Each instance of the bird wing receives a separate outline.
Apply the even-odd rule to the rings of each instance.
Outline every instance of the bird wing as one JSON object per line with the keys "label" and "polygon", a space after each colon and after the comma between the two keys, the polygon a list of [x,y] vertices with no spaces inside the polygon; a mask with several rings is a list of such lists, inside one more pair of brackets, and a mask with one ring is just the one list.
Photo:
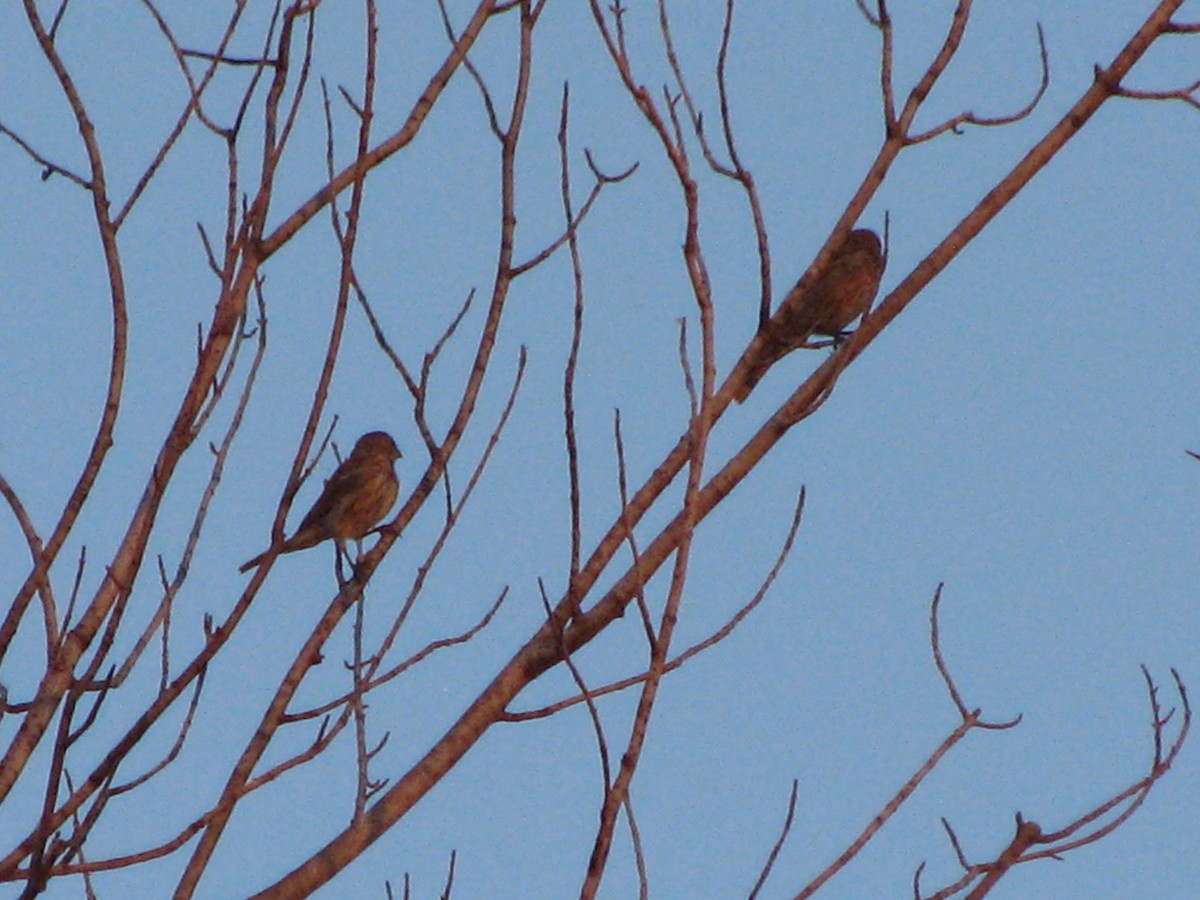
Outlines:
{"label": "bird wing", "polygon": [[[317,501],[305,516],[296,531],[294,537],[311,531],[312,543],[304,543],[305,548],[334,536],[334,526],[341,517],[342,512],[360,489],[364,474],[359,467],[343,465],[326,480],[323,490]],[[304,549],[297,546],[292,549]]]}

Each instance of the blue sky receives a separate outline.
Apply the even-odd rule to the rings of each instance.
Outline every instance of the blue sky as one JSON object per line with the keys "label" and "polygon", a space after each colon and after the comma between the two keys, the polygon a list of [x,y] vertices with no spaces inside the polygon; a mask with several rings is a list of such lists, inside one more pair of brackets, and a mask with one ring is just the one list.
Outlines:
{"label": "blue sky", "polygon": [[[1016,730],[971,734],[823,897],[909,896],[913,869],[924,860],[927,891],[959,875],[938,819],[948,818],[972,859],[990,859],[1010,837],[1014,812],[1055,830],[1144,775],[1152,749],[1143,662],[1174,707],[1169,667],[1200,686],[1200,526],[1199,393],[1200,112],[1183,104],[1114,99],[845,372],[827,405],[791,432],[698,530],[676,647],[704,638],[750,597],[773,562],[802,484],[808,501],[796,548],[767,599],[731,637],[665,680],[633,791],[654,897],[744,896],[776,836],[793,778],[801,783],[795,826],[765,896],[791,896],[842,850],[958,721],[929,656],[928,603],[943,581],[942,646],[967,702],[994,721],[1024,715]],[[678,318],[699,334],[681,255],[683,208],[660,151],[616,79],[583,5],[551,1],[539,30],[533,93],[519,161],[517,259],[532,255],[561,229],[556,138],[560,85],[569,79],[576,198],[587,190],[584,146],[608,172],[641,163],[630,181],[607,188],[580,235],[588,302],[577,392],[586,551],[618,512],[611,418],[621,409],[630,481],[639,485],[684,430],[687,410],[677,355]],[[492,626],[471,644],[439,654],[371,699],[372,735],[391,734],[372,771],[395,781],[418,759],[540,623],[537,577],[561,592],[569,547],[560,386],[572,322],[569,261],[561,254],[515,285],[480,408],[452,474],[461,486],[506,397],[520,346],[529,348],[525,385],[493,461],[401,637],[401,656],[473,624],[506,584],[511,596]],[[99,416],[110,330],[106,285],[86,195],[0,141],[0,260],[7,325],[0,333],[0,467],[41,527],[48,530],[77,475]],[[746,4],[738,12],[729,73],[739,148],[762,193],[778,298],[815,255],[880,145],[877,35],[847,2]],[[451,849],[457,850],[456,898],[576,896],[594,833],[601,785],[591,725],[578,707],[545,721],[493,727],[456,770],[321,896],[382,896],[382,882],[412,872],[415,897],[437,896]],[[861,220],[876,229],[890,213],[889,292],[1069,107],[1153,8],[1148,0],[1119,4],[978,3],[966,41],[917,122],[925,128],[964,109],[995,116],[1023,106],[1038,82],[1035,22],[1045,29],[1052,81],[1038,110],[1010,128],[966,130],[905,151]],[[189,132],[122,232],[131,314],[129,374],[113,453],[53,575],[65,596],[81,544],[89,554],[83,594],[97,585],[171,421],[216,293],[195,228],[221,229],[224,150],[207,132]],[[495,265],[498,154],[474,87],[460,72],[413,145],[371,175],[357,269],[395,346],[414,366],[472,287],[486,293]],[[263,548],[318,374],[338,282],[328,217],[319,216],[265,267],[271,338],[263,371],[175,616],[177,659],[198,642],[201,614],[227,612],[245,582],[236,565]],[[150,794],[132,797],[89,852],[96,859],[169,837],[212,802],[282,672],[335,590],[328,547],[281,559],[211,678],[190,746]],[[125,197],[185,94],[147,14],[135,4],[72,5],[59,40],[97,122],[116,196]],[[991,897],[1191,897],[1200,888],[1196,738],[1130,823],[1102,843],[1013,872]],[[237,897],[271,883],[346,824],[353,785],[353,749],[346,739],[307,771],[249,798],[233,820],[198,897]],[[718,374],[727,372],[754,331],[759,286],[753,236],[742,196],[693,156],[701,187],[702,236],[716,301]],[[399,473],[410,489],[425,463],[406,394],[354,309],[328,404],[343,453],[364,430],[387,428],[405,451]],[[15,5],[0,13],[0,120],[58,161],[83,166],[75,127]],[[444,49],[432,3],[381,9],[378,136],[396,127]],[[402,601],[440,525],[438,500],[417,516],[369,586],[368,619],[378,631]],[[792,354],[711,435],[710,466],[723,463],[825,355]],[[275,195],[275,223],[312,194],[324,175],[323,114],[314,84]],[[677,44],[697,100],[716,126],[712,61],[719,38],[721,3],[674,9]],[[327,3],[318,17],[316,74],[356,91],[361,77],[361,11]],[[174,483],[148,550],[174,564],[207,470],[209,431],[194,445]],[[902,96],[940,44],[954,3],[896,9],[897,87]],[[578,656],[592,685],[639,670],[647,655],[635,615],[626,616]],[[1170,89],[1200,78],[1200,40],[1165,37],[1132,73],[1128,87]],[[482,319],[477,305],[436,369],[431,415],[449,415]],[[652,88],[667,79],[651,3],[634,2],[626,21],[640,79]],[[181,858],[98,878],[100,896],[160,897],[176,883]],[[155,677],[111,697],[108,720],[80,751],[80,770],[145,703]],[[350,633],[340,628],[300,701],[312,703],[344,689]],[[485,37],[472,56],[506,99],[515,35],[511,22]],[[28,572],[23,541],[10,515],[0,517],[0,587],[12,594]],[[601,896],[637,896],[627,830],[620,830]],[[165,12],[189,46],[210,46],[220,24],[194,6]],[[573,691],[557,668],[519,697],[515,708],[536,707]],[[612,747],[623,746],[634,694],[600,702]],[[24,662],[9,659],[0,676],[17,700],[32,688]],[[148,563],[130,609],[145,617],[159,599]],[[7,801],[18,813],[38,808],[39,775]],[[354,122],[340,105],[339,160],[348,161]],[[267,763],[303,746],[312,733],[287,733]],[[212,108],[227,116],[240,79],[232,75]],[[35,625],[18,648],[40,662]],[[77,897],[80,885],[63,881],[46,896]],[[313,482],[299,496],[292,524],[317,493]],[[1200,5],[1186,3],[1179,19],[1200,21]]]}

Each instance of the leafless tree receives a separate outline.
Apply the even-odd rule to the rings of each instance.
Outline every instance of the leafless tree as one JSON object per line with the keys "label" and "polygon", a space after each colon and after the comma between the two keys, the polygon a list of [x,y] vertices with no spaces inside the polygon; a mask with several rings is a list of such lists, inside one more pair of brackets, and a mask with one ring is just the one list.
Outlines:
{"label": "leafless tree", "polygon": [[[706,640],[681,650],[675,635],[697,528],[760,462],[831,397],[841,374],[1110,99],[1177,100],[1198,107],[1196,83],[1163,91],[1128,88],[1126,77],[1155,41],[1200,28],[1173,18],[1183,0],[1163,0],[1052,128],[909,273],[889,271],[886,295],[739,447],[716,452],[709,438],[765,352],[774,296],[769,236],[756,182],[737,142],[735,102],[726,79],[736,4],[727,0],[715,67],[716,109],[706,113],[677,54],[667,2],[636,4],[658,16],[656,33],[629,19],[629,3],[592,1],[575,24],[603,49],[626,104],[636,111],[685,222],[681,258],[695,312],[679,329],[678,358],[687,404],[674,445],[640,484],[631,476],[619,414],[612,425],[618,511],[595,542],[586,538],[576,400],[587,383],[580,378],[587,264],[579,244],[594,211],[646,173],[632,157],[610,170],[575,144],[570,90],[551,96],[535,85],[534,61],[549,0],[481,0],[470,10],[439,9],[446,41],[434,59],[423,47],[405,65],[428,67],[400,115],[403,92],[380,59],[393,53],[374,0],[362,3],[361,84],[334,86],[323,75],[318,37],[351,27],[348,7],[307,0],[205,7],[203,28],[177,22],[161,2],[142,1],[187,97],[171,118],[145,121],[158,145],[132,178],[121,144],[107,145],[70,30],[82,4],[24,2],[25,20],[74,121],[76,146],[47,145],[0,100],[0,132],[28,163],[11,177],[41,176],[88,199],[108,288],[110,365],[93,436],[67,496],[53,517],[19,485],[0,478],[0,489],[24,540],[30,562],[0,624],[4,723],[0,794],[11,842],[3,846],[0,878],[34,897],[56,879],[83,879],[168,858],[176,862],[175,897],[191,897],[200,887],[236,809],[259,790],[282,783],[303,797],[311,764],[340,742],[351,742],[357,763],[349,823],[331,826],[323,848],[265,862],[244,884],[262,897],[307,897],[352,863],[438,785],[493,725],[545,718],[582,703],[590,714],[606,786],[580,896],[597,896],[622,816],[644,865],[630,794],[664,677],[725,638],[763,599],[792,547],[805,503],[799,490],[794,520],[760,589]],[[312,626],[286,667],[254,672],[270,693],[220,780],[159,802],[188,806],[188,824],[166,837],[120,833],[121,806],[134,794],[153,804],[155,780],[197,752],[197,723],[220,714],[224,701],[204,689],[235,637],[259,641],[268,620],[247,614],[276,568],[271,552],[221,613],[203,613],[181,596],[210,593],[197,560],[233,570],[240,560],[202,556],[202,544],[218,525],[222,481],[246,425],[262,412],[251,403],[260,374],[277,350],[274,335],[292,308],[272,287],[276,259],[325,223],[335,247],[327,274],[334,289],[321,364],[294,377],[294,391],[311,397],[270,530],[277,551],[292,504],[309,478],[332,469],[326,445],[344,441],[328,404],[337,366],[347,361],[347,328],[365,322],[391,375],[369,389],[411,435],[402,502],[332,588],[307,584]],[[377,771],[388,729],[371,719],[368,701],[436,654],[469,652],[509,595],[498,585],[472,624],[404,652],[401,640],[476,492],[488,490],[492,455],[526,386],[526,352],[507,358],[496,352],[516,284],[554,276],[574,297],[574,326],[559,393],[569,487],[566,574],[559,585],[538,581],[543,610],[489,682],[407,771]],[[374,180],[412,155],[449,90],[462,84],[477,92],[498,163],[491,283],[397,313],[384,298],[392,289],[365,274],[364,221]],[[122,464],[129,504],[92,515],[128,406],[141,302],[132,302],[147,235],[132,238],[139,215],[161,183],[191,179],[223,185],[218,228],[207,206],[191,247],[207,262],[211,314],[198,328],[194,362],[175,395],[173,417],[135,483]],[[999,128],[1023,121],[1037,107],[1049,80],[1049,55],[1038,31],[1040,66],[1025,107],[991,118],[965,112],[918,130],[918,114],[959,52],[973,4],[958,0],[941,46],[912,85],[898,84],[893,68],[895,31],[885,0],[858,0],[864,37],[878,40],[882,138],[875,156],[795,290],[801,295],[818,281],[903,152],[965,128]],[[1019,862],[1063,854],[1105,836],[1127,819],[1176,759],[1191,716],[1182,679],[1173,675],[1181,711],[1173,720],[1147,672],[1154,750],[1150,768],[1101,807],[1057,829],[1018,818],[1012,841],[975,863],[946,824],[963,876],[926,897],[983,896]],[[718,371],[716,307],[699,201],[715,176],[739,190],[759,260],[758,331],[730,372]],[[557,107],[558,234],[539,235],[517,215],[530,109]],[[796,896],[809,897],[861,850],[968,731],[1017,725],[989,722],[961,696],[942,657],[937,629],[938,593],[933,602],[932,656],[961,722],[845,852]],[[365,626],[363,598],[409,524],[419,515],[439,524],[384,627]],[[629,612],[645,638],[645,664],[621,679],[593,684],[575,655]],[[552,669],[569,670],[575,693],[539,708],[514,709],[517,695]],[[298,147],[322,126],[326,171],[302,198],[294,186],[309,175]],[[662,90],[647,87],[635,50],[653,39],[672,75]],[[638,697],[629,722],[601,714],[600,698],[625,690]],[[177,538],[168,557],[149,558],[153,541],[167,527]],[[104,540],[85,531],[120,524],[121,537],[95,561]],[[114,828],[133,847],[119,854],[95,849]],[[207,472],[201,490],[177,489],[183,470]],[[758,883],[765,882],[789,828],[785,826]],[[350,657],[344,668],[319,664],[326,655]],[[605,152],[622,152],[621,135],[609,135]]]}

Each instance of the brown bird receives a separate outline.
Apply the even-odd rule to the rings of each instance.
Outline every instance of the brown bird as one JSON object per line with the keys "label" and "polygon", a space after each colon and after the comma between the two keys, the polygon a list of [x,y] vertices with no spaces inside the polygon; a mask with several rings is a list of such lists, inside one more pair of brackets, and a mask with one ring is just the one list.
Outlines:
{"label": "brown bird", "polygon": [[842,337],[845,328],[866,312],[877,292],[886,262],[879,236],[869,228],[850,231],[815,284],[802,290],[799,282],[791,289],[758,337],[761,347],[735,399],[741,403],[771,366],[790,351],[807,345],[808,339],[815,334],[832,337],[835,341]]}
{"label": "brown bird", "polygon": [[[360,540],[389,512],[397,497],[400,484],[393,467],[394,461],[402,456],[391,436],[381,431],[373,431],[360,437],[349,455],[326,481],[323,491],[294,534],[280,545],[279,554],[306,549],[331,538],[341,547],[348,539]],[[257,565],[271,551],[266,551],[243,564],[238,571],[245,572]]]}

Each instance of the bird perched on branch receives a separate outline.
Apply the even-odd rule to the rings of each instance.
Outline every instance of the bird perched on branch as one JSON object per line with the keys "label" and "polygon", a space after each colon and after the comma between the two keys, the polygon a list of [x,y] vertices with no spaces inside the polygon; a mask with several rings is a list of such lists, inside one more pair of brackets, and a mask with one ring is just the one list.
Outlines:
{"label": "bird perched on branch", "polygon": [[859,229],[850,232],[835,252],[828,265],[815,284],[803,286],[803,279],[795,285],[757,337],[760,347],[735,398],[740,404],[775,362],[794,349],[805,346],[813,334],[840,339],[846,327],[866,312],[877,292],[886,262],[879,236],[870,229]]}
{"label": "bird perched on branch", "polygon": [[[397,497],[400,484],[393,467],[394,461],[402,456],[391,436],[381,431],[372,431],[360,437],[349,455],[326,481],[323,491],[294,534],[280,545],[279,554],[289,553],[309,548],[331,538],[341,547],[347,539],[360,540],[389,512]],[[244,563],[238,571],[245,572],[259,564],[269,550]]]}

